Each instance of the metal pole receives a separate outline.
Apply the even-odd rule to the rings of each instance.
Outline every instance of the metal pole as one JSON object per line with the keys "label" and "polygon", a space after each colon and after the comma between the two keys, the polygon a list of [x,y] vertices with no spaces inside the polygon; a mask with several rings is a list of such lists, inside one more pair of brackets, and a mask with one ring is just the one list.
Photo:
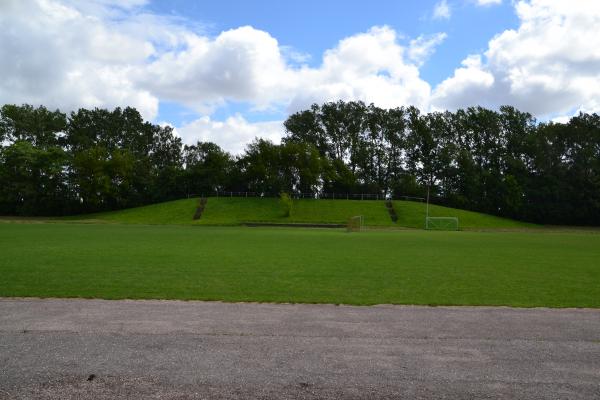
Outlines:
{"label": "metal pole", "polygon": [[430,191],[430,187],[428,184],[427,191],[427,198],[426,213],[426,217],[428,220],[429,216],[429,205]]}

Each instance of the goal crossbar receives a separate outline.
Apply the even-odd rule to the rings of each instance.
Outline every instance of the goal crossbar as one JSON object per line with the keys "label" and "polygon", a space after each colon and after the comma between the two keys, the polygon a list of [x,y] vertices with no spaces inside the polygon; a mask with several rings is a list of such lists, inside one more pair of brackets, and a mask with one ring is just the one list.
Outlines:
{"label": "goal crossbar", "polygon": [[425,230],[459,230],[459,222],[458,218],[454,217],[426,217]]}

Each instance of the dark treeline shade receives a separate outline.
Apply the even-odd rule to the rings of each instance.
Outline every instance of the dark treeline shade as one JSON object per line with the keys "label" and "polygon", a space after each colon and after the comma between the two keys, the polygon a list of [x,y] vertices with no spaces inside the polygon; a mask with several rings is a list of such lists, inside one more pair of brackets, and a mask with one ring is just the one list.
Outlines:
{"label": "dark treeline shade", "polygon": [[280,193],[365,193],[423,197],[429,186],[434,201],[445,205],[546,224],[600,225],[600,117],[596,114],[581,114],[564,123],[539,123],[529,114],[505,105],[497,111],[476,107],[450,112],[422,113],[414,107],[384,109],[359,102],[339,102],[320,104],[292,115],[284,122],[286,134],[281,145],[257,138],[242,155],[233,156],[211,142],[199,142],[192,146],[183,145],[171,127],[147,123],[134,108],[79,110],[68,115],[41,107],[6,105],[0,109],[0,215],[63,215],[119,209],[195,195],[209,195],[219,190],[273,194]]}

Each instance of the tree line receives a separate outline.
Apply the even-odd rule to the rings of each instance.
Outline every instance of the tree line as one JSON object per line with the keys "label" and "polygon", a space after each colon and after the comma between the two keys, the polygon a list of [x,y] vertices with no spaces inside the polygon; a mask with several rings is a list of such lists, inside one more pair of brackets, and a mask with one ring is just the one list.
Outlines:
{"label": "tree line", "polygon": [[280,145],[258,138],[239,155],[229,154],[214,143],[204,142],[186,146],[170,127],[149,123],[133,108],[78,110],[69,114],[28,105],[4,105],[0,110],[0,215],[63,215],[111,210],[220,191],[254,192],[269,195],[281,193],[368,193],[385,195],[424,197],[429,188],[435,203],[540,223],[600,225],[600,117],[596,114],[579,114],[565,123],[538,122],[529,114],[508,106],[496,110],[474,107],[456,111],[422,113],[415,107],[384,109],[359,102],[338,102],[315,105],[289,116],[284,123],[286,134]]}

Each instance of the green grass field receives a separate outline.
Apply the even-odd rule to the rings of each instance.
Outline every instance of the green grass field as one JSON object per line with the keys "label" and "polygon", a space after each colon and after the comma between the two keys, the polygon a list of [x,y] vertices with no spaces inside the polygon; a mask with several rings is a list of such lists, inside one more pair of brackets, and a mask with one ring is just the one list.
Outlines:
{"label": "green grass field", "polygon": [[[332,229],[313,229],[131,225],[121,224],[80,224],[56,223],[0,223],[0,296],[9,296],[188,299],[238,301],[368,304],[390,303],[399,304],[543,306],[554,307],[600,307],[600,235],[596,233],[466,232],[434,232],[415,230],[388,230],[353,233]],[[123,219],[127,212],[112,213]]]}
{"label": "green grass field", "polygon": [[[90,220],[134,224],[172,224],[195,225],[239,225],[245,222],[296,223],[346,223],[349,217],[363,214],[366,225],[376,227],[424,228],[425,204],[417,202],[394,201],[394,206],[399,218],[396,224],[392,223],[383,201],[359,200],[313,200],[307,199],[295,200],[292,215],[284,219],[277,199],[269,198],[209,198],[203,217],[197,221],[192,220],[198,199],[181,200],[113,212],[86,215],[67,218],[71,220]],[[534,225],[484,214],[432,205],[430,209],[430,216],[447,217],[459,217],[461,229],[504,229],[536,227]]]}

